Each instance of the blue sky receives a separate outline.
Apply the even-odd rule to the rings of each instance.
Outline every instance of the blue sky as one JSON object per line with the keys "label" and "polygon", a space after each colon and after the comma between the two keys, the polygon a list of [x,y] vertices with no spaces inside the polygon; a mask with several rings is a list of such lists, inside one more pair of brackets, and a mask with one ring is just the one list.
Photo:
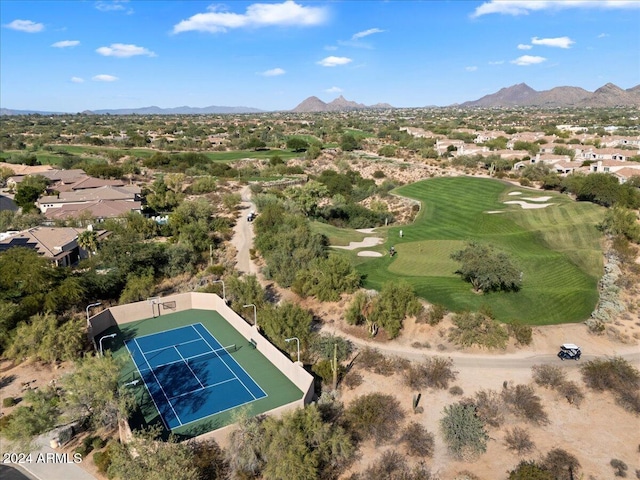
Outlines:
{"label": "blue sky", "polygon": [[625,89],[640,84],[640,0],[599,0],[369,1],[364,0],[311,2],[299,0],[223,3],[192,1],[114,0],[56,1],[1,0],[0,5],[0,106],[5,108],[71,112],[108,108],[203,106],[247,106],[269,110],[289,110],[312,94],[327,102],[342,94],[348,99],[367,104],[386,102],[398,107],[443,106],[475,99],[522,81],[538,91],[560,86],[577,86],[592,91],[609,82]]}

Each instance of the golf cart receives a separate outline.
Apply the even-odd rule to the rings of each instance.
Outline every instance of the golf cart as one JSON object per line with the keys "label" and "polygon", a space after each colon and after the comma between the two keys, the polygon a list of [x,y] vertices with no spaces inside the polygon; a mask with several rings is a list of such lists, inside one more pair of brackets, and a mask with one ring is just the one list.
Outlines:
{"label": "golf cart", "polygon": [[251,211],[248,215],[247,218],[248,222],[252,222],[256,217],[257,215],[255,211]]}
{"label": "golf cart", "polygon": [[560,346],[560,351],[557,356],[562,360],[568,359],[579,360],[581,355],[581,351],[579,346],[572,344],[567,343]]}

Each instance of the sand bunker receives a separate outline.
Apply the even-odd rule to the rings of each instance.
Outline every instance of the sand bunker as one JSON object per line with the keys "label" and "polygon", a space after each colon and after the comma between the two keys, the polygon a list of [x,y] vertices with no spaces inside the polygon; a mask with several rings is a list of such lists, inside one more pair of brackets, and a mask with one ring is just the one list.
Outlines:
{"label": "sand bunker", "polygon": [[529,201],[540,202],[545,202],[551,199],[553,197],[547,196],[543,196],[541,197],[523,197],[523,200]]}
{"label": "sand bunker", "polygon": [[359,242],[350,242],[348,246],[333,246],[333,248],[352,250],[365,247],[371,247],[380,244],[384,241],[382,238],[376,237],[368,237]]}
{"label": "sand bunker", "polygon": [[548,206],[553,205],[552,203],[539,204],[526,202],[524,201],[506,201],[505,204],[516,204],[520,205],[523,209],[535,209],[544,208]]}
{"label": "sand bunker", "polygon": [[518,191],[514,191],[507,194],[511,196],[517,195],[521,195],[523,193]]}
{"label": "sand bunker", "polygon": [[506,212],[502,210],[498,211],[489,211],[485,212],[488,214],[498,214]]}
{"label": "sand bunker", "polygon": [[361,251],[357,253],[357,256],[362,257],[381,257],[384,255],[381,253],[373,251],[369,251],[365,250],[366,251]]}

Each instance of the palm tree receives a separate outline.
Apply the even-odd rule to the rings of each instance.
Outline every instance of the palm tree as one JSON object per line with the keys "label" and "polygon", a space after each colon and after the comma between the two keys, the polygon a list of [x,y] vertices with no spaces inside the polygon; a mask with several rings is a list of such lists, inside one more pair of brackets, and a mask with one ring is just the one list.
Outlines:
{"label": "palm tree", "polygon": [[87,229],[78,235],[77,240],[77,245],[87,251],[90,257],[97,249],[97,235],[95,231]]}

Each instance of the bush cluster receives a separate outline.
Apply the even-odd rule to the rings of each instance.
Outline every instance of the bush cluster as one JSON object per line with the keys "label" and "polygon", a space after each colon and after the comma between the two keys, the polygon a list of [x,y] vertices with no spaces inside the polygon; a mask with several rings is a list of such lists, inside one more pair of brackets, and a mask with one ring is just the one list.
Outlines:
{"label": "bush cluster", "polygon": [[601,359],[600,358],[587,362],[581,366],[581,371],[584,382],[588,387],[598,391],[611,391],[616,397],[617,402],[626,409],[636,414],[640,414],[640,372],[630,363],[621,357],[611,357],[613,358]]}

